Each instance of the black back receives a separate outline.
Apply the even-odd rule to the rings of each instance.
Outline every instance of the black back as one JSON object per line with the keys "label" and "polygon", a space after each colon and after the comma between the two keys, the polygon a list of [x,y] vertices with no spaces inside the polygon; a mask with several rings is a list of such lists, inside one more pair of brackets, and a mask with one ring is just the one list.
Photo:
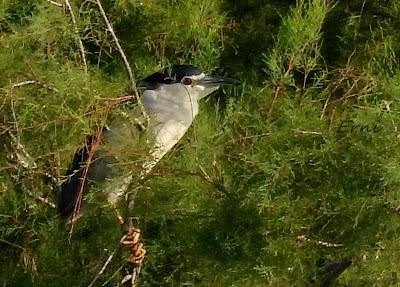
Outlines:
{"label": "black back", "polygon": [[190,65],[173,65],[171,72],[171,77],[167,71],[157,72],[149,76],[142,80],[142,86],[148,89],[154,89],[158,88],[160,84],[167,84],[176,83],[181,81],[183,77],[188,76],[194,75],[198,75],[202,73],[202,70],[194,66]]}
{"label": "black back", "polygon": [[155,89],[161,84],[170,84],[174,82],[166,73],[158,72],[155,73],[149,76],[142,80],[142,82],[141,86],[142,86],[149,90],[154,89]]}
{"label": "black back", "polygon": [[175,78],[176,81],[180,82],[183,77],[187,76],[196,75],[200,75],[202,72],[202,70],[197,67],[190,65],[174,65],[171,73],[172,77]]}
{"label": "black back", "polygon": [[143,80],[143,82],[150,83],[163,83],[168,84],[172,82],[173,80],[165,73],[157,72],[147,77]]}

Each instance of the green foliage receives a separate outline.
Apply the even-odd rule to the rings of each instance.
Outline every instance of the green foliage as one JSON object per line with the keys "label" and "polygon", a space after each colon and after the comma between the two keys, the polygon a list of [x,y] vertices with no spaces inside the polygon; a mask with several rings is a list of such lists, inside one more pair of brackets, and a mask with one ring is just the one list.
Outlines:
{"label": "green foliage", "polygon": [[266,60],[270,76],[273,81],[278,80],[284,76],[287,65],[296,67],[303,70],[304,74],[307,76],[309,72],[313,70],[317,67],[320,56],[319,49],[319,45],[322,25],[329,10],[328,1],[322,0],[320,1],[314,1],[307,3],[304,1],[298,1],[296,7],[292,9],[290,17],[283,19],[280,28],[275,46],[270,55]]}
{"label": "green foliage", "polygon": [[[241,80],[241,85],[218,92],[202,103],[200,114],[184,139],[163,160],[147,180],[133,185],[129,193],[135,197],[134,225],[141,229],[147,254],[139,278],[139,286],[316,286],[316,269],[328,262],[347,257],[353,258],[353,265],[335,282],[336,286],[395,286],[399,280],[399,221],[400,179],[398,142],[400,67],[397,59],[400,50],[398,28],[400,5],[398,1],[329,1],[325,0],[273,1],[151,1],[119,0],[102,3],[138,79],[174,63],[191,63],[209,71],[216,70]],[[100,199],[87,195],[93,206],[78,222],[69,241],[69,225],[59,217],[53,209],[36,199],[42,197],[54,202],[59,182],[63,177],[74,153],[109,116],[108,100],[131,93],[123,63],[94,1],[71,1],[76,19],[77,34],[69,12],[46,1],[27,1],[7,0],[0,3],[0,144],[0,281],[5,286],[87,286],[96,275],[118,243],[123,231],[115,222],[114,212]],[[118,285],[124,276],[128,251],[120,249],[98,281],[98,285]],[[77,38],[83,41],[88,68],[86,74]]]}

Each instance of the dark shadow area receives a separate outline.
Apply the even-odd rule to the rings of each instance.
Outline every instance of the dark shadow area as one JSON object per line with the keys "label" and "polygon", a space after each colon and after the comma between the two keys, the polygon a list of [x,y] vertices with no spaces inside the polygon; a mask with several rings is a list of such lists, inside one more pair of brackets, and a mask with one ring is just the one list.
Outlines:
{"label": "dark shadow area", "polygon": [[265,79],[265,74],[263,70],[265,67],[264,56],[274,45],[275,37],[279,30],[281,19],[290,11],[290,7],[294,6],[297,1],[224,1],[222,11],[228,11],[228,18],[231,18],[231,24],[230,29],[226,31],[227,38],[224,51],[221,58],[221,68],[230,74],[236,76],[253,84],[261,82]]}

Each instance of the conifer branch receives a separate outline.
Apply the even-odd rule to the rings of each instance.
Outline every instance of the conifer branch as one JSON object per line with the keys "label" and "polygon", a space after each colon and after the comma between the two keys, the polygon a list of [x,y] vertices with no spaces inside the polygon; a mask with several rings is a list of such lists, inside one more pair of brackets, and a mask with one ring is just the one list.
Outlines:
{"label": "conifer branch", "polygon": [[[274,95],[268,111],[268,115],[270,116],[272,112],[276,101],[281,92],[283,86],[281,85],[283,84],[278,84],[275,88]],[[288,66],[288,67],[283,77],[284,78],[288,77],[291,71],[293,70],[294,64],[293,60],[290,60]]]}
{"label": "conifer branch", "polygon": [[[133,96],[124,96],[121,97],[110,99],[107,105],[102,106],[79,115],[69,116],[64,117],[49,121],[31,125],[20,128],[20,131],[23,131],[42,128],[52,124],[60,124],[78,119],[83,117],[90,116],[108,109],[113,106],[129,102],[136,98]],[[17,129],[14,127],[7,127],[3,125],[0,127],[5,129],[0,132],[0,136],[4,134],[11,131],[15,131]],[[135,123],[139,125],[144,131],[143,123],[135,119]],[[58,91],[56,88],[49,86],[45,87],[51,90]],[[26,83],[31,81],[30,80],[22,83],[32,84],[34,83]],[[16,85],[22,86],[20,83]],[[34,82],[38,85],[37,81]]]}

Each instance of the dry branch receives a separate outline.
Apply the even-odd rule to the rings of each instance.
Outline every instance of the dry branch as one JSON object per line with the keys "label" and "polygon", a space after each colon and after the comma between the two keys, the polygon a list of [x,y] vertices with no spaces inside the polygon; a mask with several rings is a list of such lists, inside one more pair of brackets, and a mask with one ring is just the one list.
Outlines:
{"label": "dry branch", "polygon": [[319,240],[313,240],[309,239],[306,235],[301,235],[296,237],[296,241],[299,243],[308,242],[312,242],[319,246],[320,246],[328,248],[339,248],[344,246],[344,244],[340,244],[336,243],[327,242]]}
{"label": "dry branch", "polygon": [[[283,86],[281,85],[283,84],[279,84],[275,87],[274,94],[274,95],[268,111],[268,115],[270,116],[272,112],[276,101],[281,92]],[[283,77],[284,78],[288,77],[290,73],[293,69],[294,64],[292,60],[290,60],[288,66],[288,67]]]}
{"label": "dry branch", "polygon": [[[20,142],[19,138],[15,136],[10,132],[9,135],[11,139],[12,145],[14,149],[14,153],[10,154],[9,157],[16,160],[17,164],[9,164],[8,168],[13,168],[19,170],[23,170],[32,171],[38,167],[35,161],[31,155],[27,152],[25,148]],[[50,201],[46,198],[39,196],[28,190],[23,190],[24,193],[35,200],[44,204],[52,208],[56,208],[55,204]],[[15,114],[14,119],[16,122]],[[13,111],[14,114],[14,108]]]}
{"label": "dry branch", "polygon": [[22,82],[16,83],[12,85],[12,89],[22,87],[28,85],[32,85],[34,84],[40,86],[49,90],[52,90],[58,92],[58,91],[55,87],[51,85],[38,80],[27,80]]}
{"label": "dry branch", "polygon": [[71,19],[73,23],[74,29],[79,46],[79,49],[84,67],[85,74],[87,74],[88,71],[86,58],[85,54],[85,50],[83,44],[83,43],[79,35],[79,31],[76,20],[75,15],[71,6],[69,0],[65,0],[65,4],[67,8],[71,15]]}
{"label": "dry branch", "polygon": [[63,4],[61,4],[55,1],[49,0],[47,0],[48,2],[58,7],[63,8]]}
{"label": "dry branch", "polygon": [[127,282],[130,281],[132,287],[136,286],[136,282],[140,272],[142,262],[143,262],[146,251],[143,247],[143,245],[141,242],[141,231],[138,229],[132,227],[132,220],[130,217],[129,228],[128,233],[125,239],[121,241],[121,244],[129,248],[131,253],[130,258],[129,256],[128,261],[133,267],[132,274],[125,277],[123,281]]}
{"label": "dry branch", "polygon": [[80,180],[78,196],[75,204],[72,216],[70,233],[69,234],[71,239],[71,237],[73,232],[74,226],[77,220],[81,207],[82,199],[86,181],[87,179],[89,168],[93,158],[98,146],[99,146],[101,139],[102,129],[100,129],[100,131],[94,136],[93,137],[89,147],[90,147],[88,158],[83,171],[82,176]]}
{"label": "dry branch", "polygon": [[124,241],[127,235],[123,235],[120,240],[118,244],[114,250],[107,259],[106,261],[99,272],[98,273],[88,286],[89,287],[95,286],[94,285],[98,279],[104,272],[106,268],[109,264],[120,247],[121,245],[120,243]]}
{"label": "dry branch", "polygon": [[53,209],[57,208],[56,207],[56,205],[47,198],[46,198],[39,196],[36,195],[30,191],[26,191],[26,194],[30,197],[36,200],[36,201],[40,202]]}
{"label": "dry branch", "polygon": [[19,138],[14,136],[12,133],[9,133],[10,137],[12,141],[15,152],[15,153],[9,156],[17,161],[17,166],[21,167],[27,170],[32,170],[37,168],[37,165],[30,154],[26,151],[25,147],[21,144]]}
{"label": "dry branch", "polygon": [[309,135],[320,136],[322,135],[322,132],[317,131],[313,131],[299,130],[294,130],[294,132],[305,135]]}
{"label": "dry branch", "polygon": [[131,68],[128,60],[124,52],[114,31],[112,27],[104,10],[100,0],[97,0],[96,2],[99,8],[101,14],[106,24],[108,29],[111,34],[119,52],[123,60],[125,66],[127,70],[129,78],[131,82],[131,87],[134,93],[135,97],[143,115],[148,123],[149,122],[149,118],[141,102],[137,88],[135,79],[134,74]]}
{"label": "dry branch", "polygon": [[129,228],[127,234],[123,235],[119,241],[118,245],[116,247],[107,259],[100,270],[95,277],[87,287],[91,287],[95,284],[98,279],[104,272],[121,246],[127,247],[131,249],[131,255],[127,261],[133,265],[133,269],[132,274],[126,275],[122,281],[122,285],[123,284],[129,281],[131,282],[131,286],[135,286],[138,277],[140,273],[141,266],[144,256],[146,252],[143,247],[143,244],[139,241],[141,241],[141,234],[140,230],[133,228]]}
{"label": "dry branch", "polygon": [[327,108],[329,102],[331,97],[331,95],[330,93],[325,101],[320,117],[321,121],[322,120]]}
{"label": "dry branch", "polygon": [[[69,116],[49,121],[20,128],[20,131],[22,131],[34,129],[39,129],[52,124],[61,124],[66,122],[71,121],[95,114],[96,113],[101,112],[108,109],[113,106],[127,102],[131,102],[136,98],[133,96],[123,96],[125,97],[114,98],[116,99],[112,99],[107,103],[108,104],[103,106],[79,115],[73,116]],[[0,135],[2,135],[8,132],[16,131],[15,128],[6,128],[3,126],[1,126],[5,128],[2,132],[1,130]],[[53,90],[57,90],[54,87]]]}
{"label": "dry branch", "polygon": [[139,275],[140,274],[141,266],[138,266],[133,269],[131,280],[131,286],[134,287],[136,286],[136,282]]}

